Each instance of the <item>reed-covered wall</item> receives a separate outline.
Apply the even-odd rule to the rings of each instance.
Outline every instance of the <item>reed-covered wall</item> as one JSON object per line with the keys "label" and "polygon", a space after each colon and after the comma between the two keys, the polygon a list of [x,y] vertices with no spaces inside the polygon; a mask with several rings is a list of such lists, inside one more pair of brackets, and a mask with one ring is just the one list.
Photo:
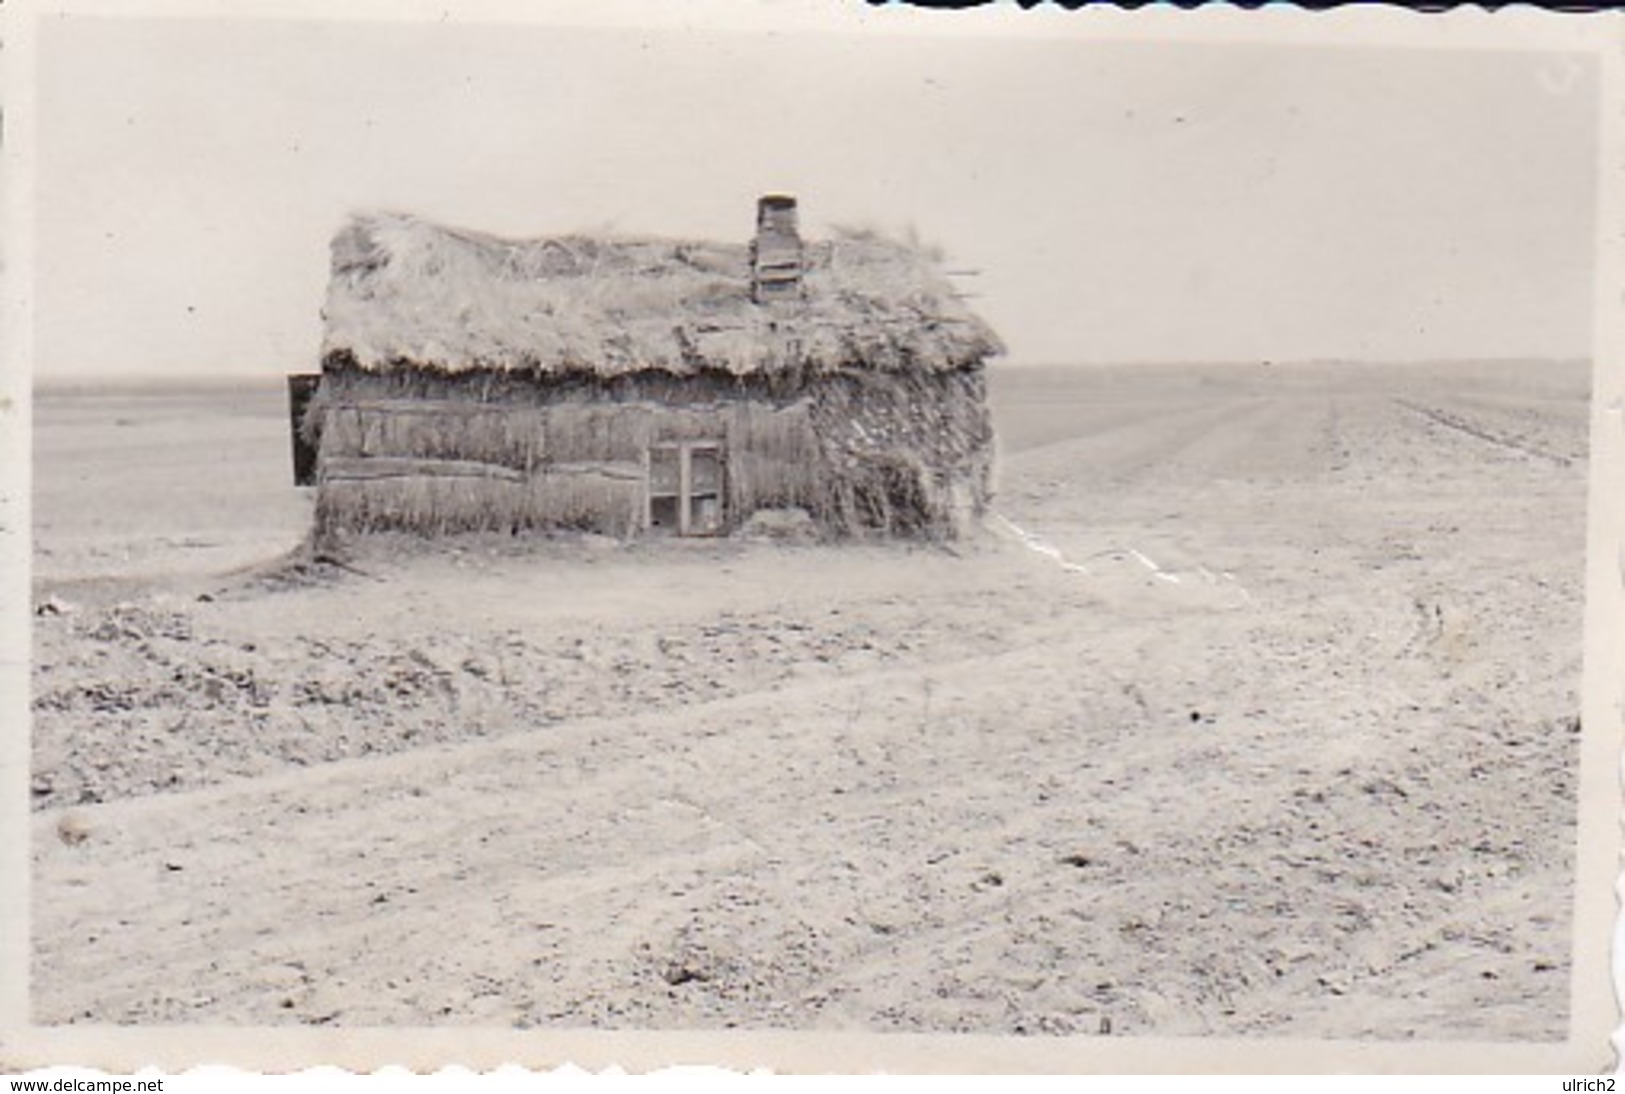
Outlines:
{"label": "reed-covered wall", "polygon": [[420,373],[377,374],[341,370],[328,373],[304,423],[319,447],[318,524],[325,531],[362,532],[390,529],[435,534],[457,531],[517,531],[552,527],[588,530],[626,537],[647,523],[646,454],[654,444],[713,440],[723,445],[728,512],[736,517],[766,508],[816,508],[823,493],[822,453],[811,430],[810,400],[742,383],[688,379],[675,386],[658,377],[644,384],[540,381],[526,386],[509,377],[449,376],[429,379]]}
{"label": "reed-covered wall", "polygon": [[646,527],[648,518],[647,458],[651,445],[712,440],[723,446],[728,520],[734,525],[759,509],[804,508],[833,535],[953,536],[979,515],[988,501],[992,432],[981,369],[947,373],[854,373],[816,378],[799,389],[730,377],[533,378],[527,383],[512,374],[437,375],[416,369],[378,373],[339,368],[327,373],[305,422],[319,450],[318,524],[325,531],[363,532],[390,529],[425,533],[569,528],[630,537]]}

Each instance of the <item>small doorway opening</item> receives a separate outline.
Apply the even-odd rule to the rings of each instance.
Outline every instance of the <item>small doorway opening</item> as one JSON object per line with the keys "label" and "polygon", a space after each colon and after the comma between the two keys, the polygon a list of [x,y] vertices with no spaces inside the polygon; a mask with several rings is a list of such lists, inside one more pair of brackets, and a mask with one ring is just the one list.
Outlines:
{"label": "small doorway opening", "polygon": [[724,471],[721,444],[713,440],[653,445],[649,451],[649,525],[652,532],[685,536],[710,536],[720,534],[724,528]]}

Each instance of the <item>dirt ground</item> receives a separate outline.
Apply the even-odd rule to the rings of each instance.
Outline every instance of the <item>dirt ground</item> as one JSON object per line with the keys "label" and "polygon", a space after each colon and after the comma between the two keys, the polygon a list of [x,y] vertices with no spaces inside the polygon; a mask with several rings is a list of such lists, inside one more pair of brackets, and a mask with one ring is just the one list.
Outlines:
{"label": "dirt ground", "polygon": [[1581,632],[1588,371],[1578,364],[1511,367],[1006,370],[995,379],[1000,491],[986,535],[952,548],[673,542],[381,541],[355,553],[352,570],[288,564],[308,520],[309,497],[290,485],[285,408],[278,388],[41,395],[36,406],[34,1002],[37,1022],[559,1026],[1553,1040],[1567,1032]]}

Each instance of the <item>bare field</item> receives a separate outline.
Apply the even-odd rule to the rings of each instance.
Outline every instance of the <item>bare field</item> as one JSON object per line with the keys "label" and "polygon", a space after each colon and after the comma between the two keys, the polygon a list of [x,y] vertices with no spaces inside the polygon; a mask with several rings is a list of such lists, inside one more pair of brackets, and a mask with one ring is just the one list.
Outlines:
{"label": "bare field", "polygon": [[45,394],[36,401],[36,603],[64,609],[35,621],[34,1003],[37,1022],[789,1028],[1007,1033],[1559,1040],[1567,1034],[1580,674],[1588,370],[1577,364],[1415,368],[1007,369],[994,378],[1000,489],[986,536],[953,548],[476,540],[436,545],[380,540],[339,571],[278,563],[303,537],[309,500],[291,486],[281,389]]}

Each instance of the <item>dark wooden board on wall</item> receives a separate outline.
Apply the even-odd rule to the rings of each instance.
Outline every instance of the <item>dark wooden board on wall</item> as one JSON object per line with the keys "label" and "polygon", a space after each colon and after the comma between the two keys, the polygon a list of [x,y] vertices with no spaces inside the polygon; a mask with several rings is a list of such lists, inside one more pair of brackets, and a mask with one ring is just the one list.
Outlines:
{"label": "dark wooden board on wall", "polygon": [[317,454],[315,447],[306,436],[302,426],[306,410],[317,389],[321,378],[320,374],[289,374],[287,378],[288,386],[294,485],[299,486],[315,486]]}

